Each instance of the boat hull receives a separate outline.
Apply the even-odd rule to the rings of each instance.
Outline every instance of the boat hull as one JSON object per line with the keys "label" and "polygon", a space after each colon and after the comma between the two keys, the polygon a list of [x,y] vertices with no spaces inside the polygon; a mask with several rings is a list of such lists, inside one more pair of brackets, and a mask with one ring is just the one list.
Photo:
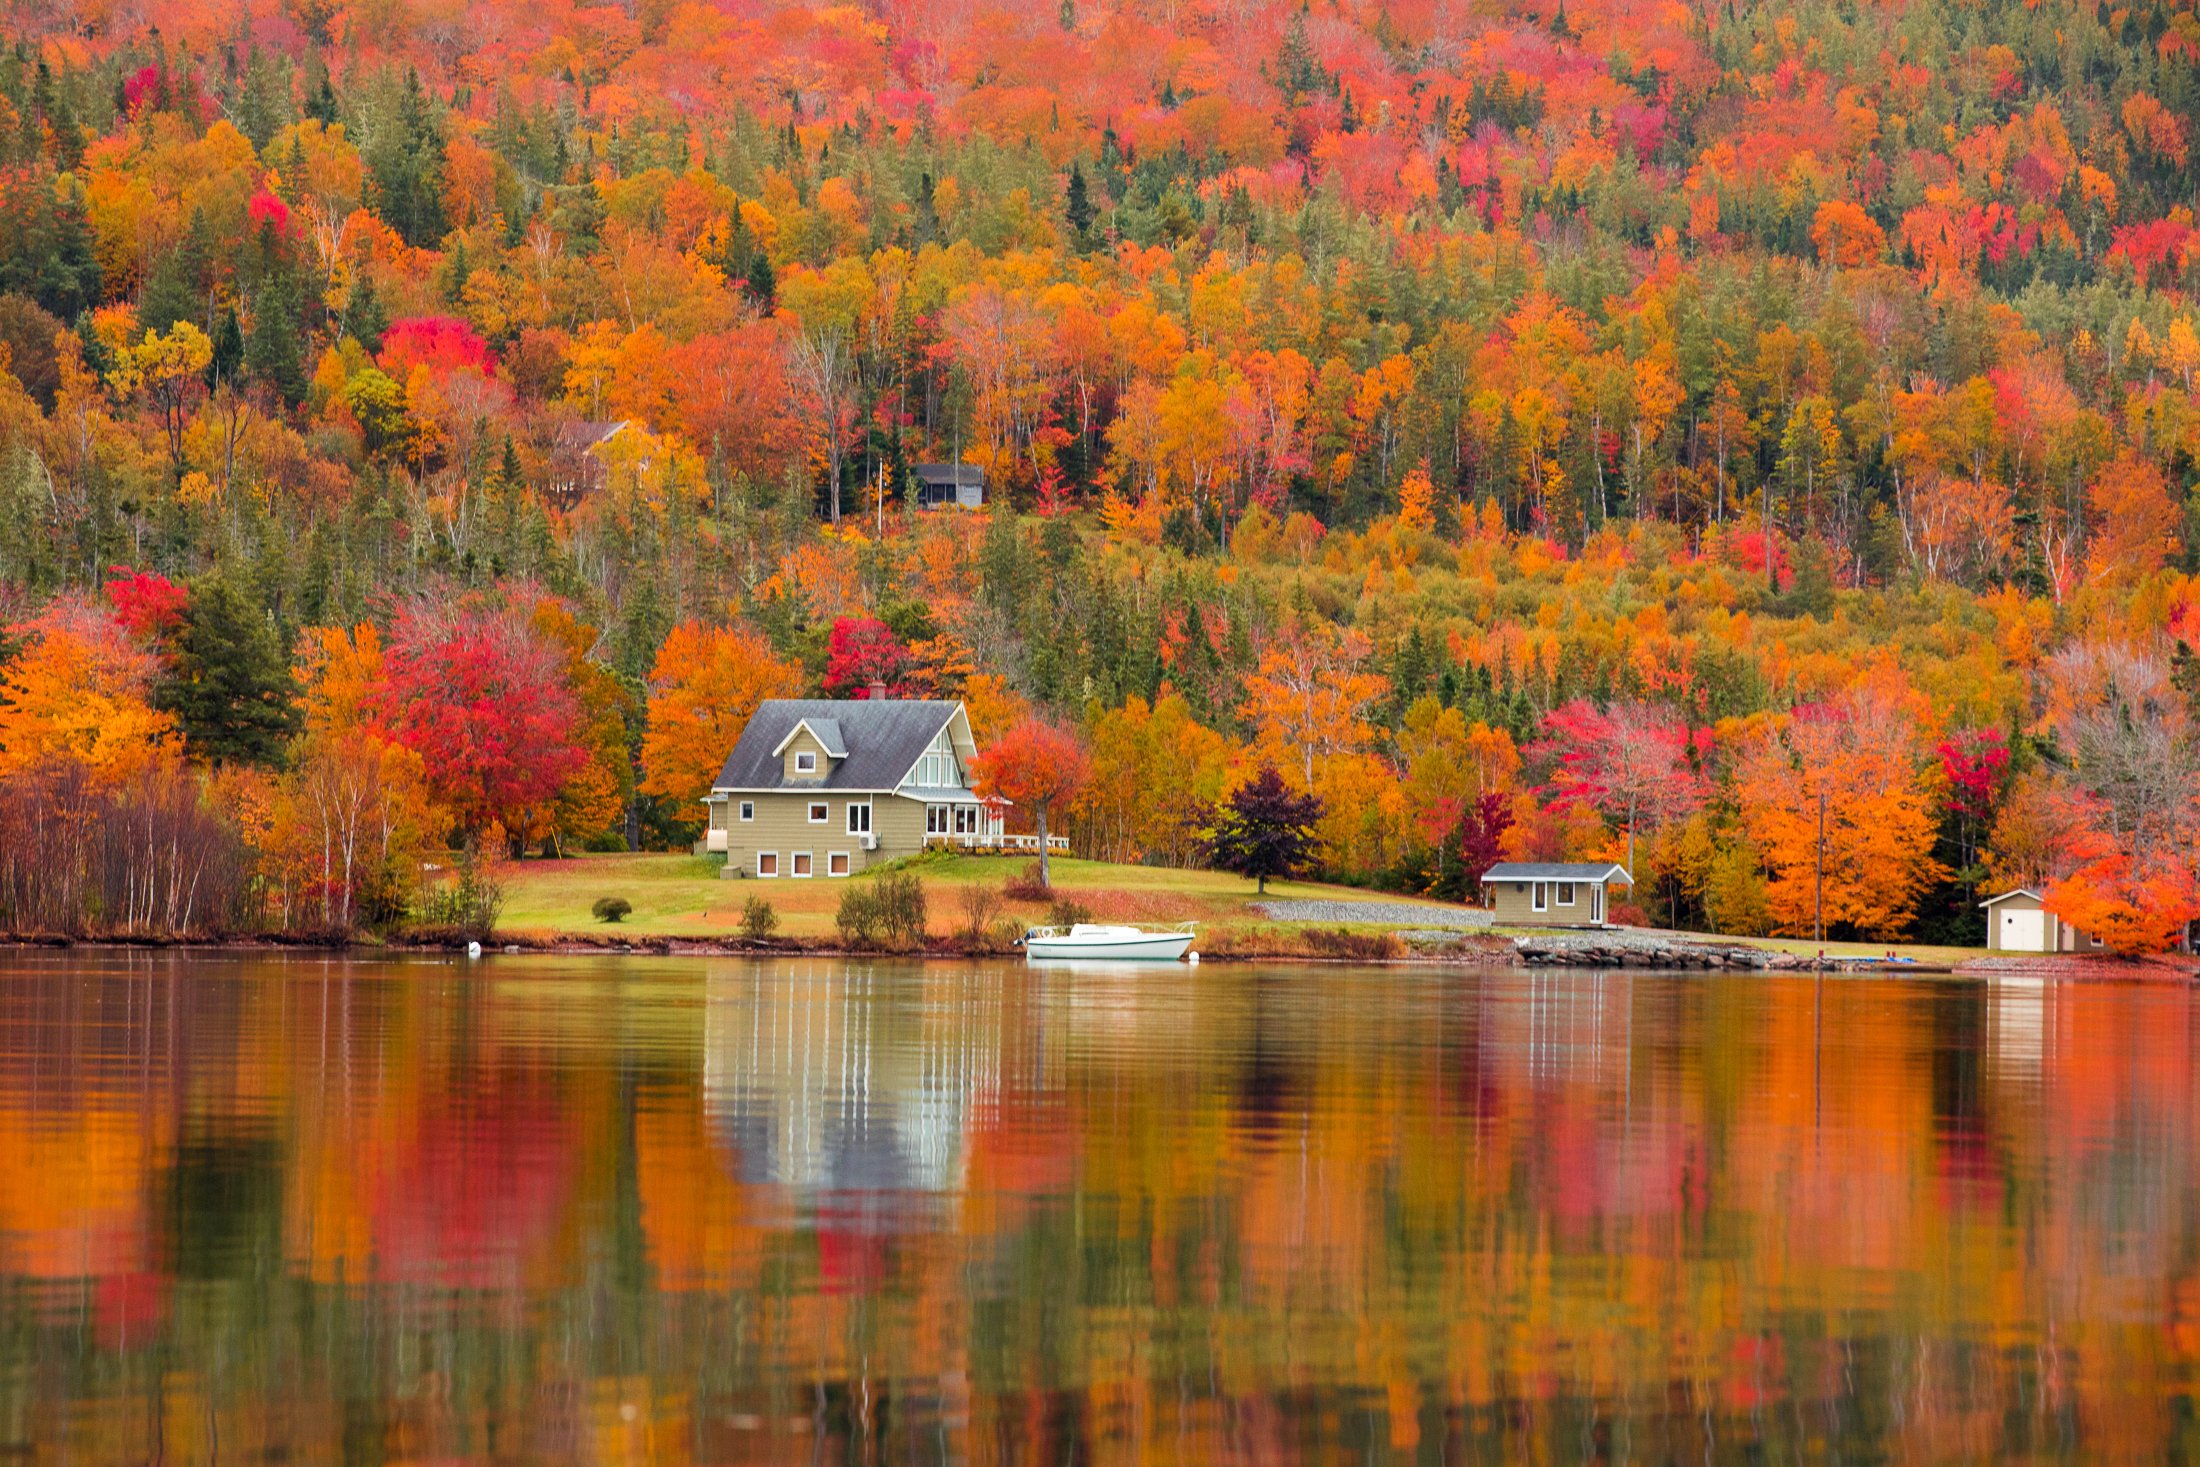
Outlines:
{"label": "boat hull", "polygon": [[1085,939],[1069,938],[1030,938],[1025,945],[1027,959],[1052,961],[1081,959],[1132,960],[1171,962],[1182,958],[1195,938],[1190,933],[1162,933],[1130,938]]}

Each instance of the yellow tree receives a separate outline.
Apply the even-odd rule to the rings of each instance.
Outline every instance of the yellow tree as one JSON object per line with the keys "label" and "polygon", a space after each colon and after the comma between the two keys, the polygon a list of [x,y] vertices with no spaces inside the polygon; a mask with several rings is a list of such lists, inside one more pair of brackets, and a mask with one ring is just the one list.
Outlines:
{"label": "yellow tree", "polygon": [[1366,709],[1390,691],[1387,677],[1363,669],[1371,651],[1366,637],[1356,631],[1341,631],[1328,622],[1286,625],[1262,653],[1256,672],[1247,678],[1240,712],[1253,724],[1261,757],[1285,767],[1298,766],[1306,789],[1313,790],[1317,757],[1364,752],[1373,742],[1374,731],[1365,718]]}
{"label": "yellow tree", "polygon": [[701,804],[741,731],[762,700],[796,695],[803,682],[800,667],[777,657],[764,637],[745,627],[708,627],[692,620],[675,627],[661,647],[649,678],[648,728],[642,743],[642,792],[667,802],[669,818],[684,827],[699,828],[706,816]]}

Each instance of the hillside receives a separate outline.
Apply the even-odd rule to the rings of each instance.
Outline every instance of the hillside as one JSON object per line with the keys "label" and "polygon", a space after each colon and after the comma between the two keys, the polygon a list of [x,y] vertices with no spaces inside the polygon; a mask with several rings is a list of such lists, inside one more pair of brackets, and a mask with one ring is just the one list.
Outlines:
{"label": "hillside", "polygon": [[[1980,896],[2020,884],[2123,953],[2164,948],[2200,913],[2200,676],[2189,655],[2200,550],[2191,143],[2200,115],[2200,15],[2178,6],[1524,4],[811,6],[755,0],[622,6],[151,3],[126,8],[17,5],[0,33],[0,929],[386,929],[435,916],[420,867],[456,845],[536,853],[689,843],[709,776],[759,697],[867,687],[966,700],[983,743],[1046,719],[1090,750],[1089,776],[1058,816],[1084,857],[1197,865],[1218,806],[1267,765],[1321,802],[1313,876],[1455,898],[1497,857],[1632,859],[1645,921],[1739,934],[1838,938],[1977,942]],[[984,509],[920,509],[920,464],[982,469]]]}

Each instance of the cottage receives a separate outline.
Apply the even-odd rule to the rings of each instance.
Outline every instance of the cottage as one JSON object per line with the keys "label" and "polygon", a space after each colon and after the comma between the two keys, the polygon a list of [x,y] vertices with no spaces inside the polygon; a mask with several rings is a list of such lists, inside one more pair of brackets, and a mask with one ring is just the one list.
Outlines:
{"label": "cottage", "polygon": [[[860,700],[768,700],[749,721],[706,799],[708,822],[702,849],[727,855],[725,875],[791,879],[844,877],[938,843],[969,849],[1036,848],[1032,838],[1005,833],[1006,801],[978,796],[970,787],[969,769],[978,752],[961,703],[880,698]],[[1049,846],[1067,846],[1056,836]]]}
{"label": "cottage", "polygon": [[604,454],[611,444],[631,426],[628,420],[578,420],[561,425],[550,441],[546,458],[544,491],[555,502],[568,506],[602,489],[607,481],[608,462]]}
{"label": "cottage", "polygon": [[980,508],[985,502],[985,473],[982,467],[969,464],[917,464],[912,471],[917,482],[915,502],[918,508],[929,509],[952,505],[965,508]]}
{"label": "cottage", "polygon": [[1993,951],[2042,953],[2051,952],[2087,952],[2102,949],[2102,940],[2078,930],[2045,908],[2042,894],[2029,888],[2016,888],[1989,898],[1979,904],[1986,911],[1987,947]]}
{"label": "cottage", "polygon": [[1547,863],[1501,862],[1490,867],[1480,879],[1485,902],[1498,924],[1541,927],[1603,927],[1607,908],[1607,888],[1614,883],[1633,886],[1625,867],[1615,863]]}

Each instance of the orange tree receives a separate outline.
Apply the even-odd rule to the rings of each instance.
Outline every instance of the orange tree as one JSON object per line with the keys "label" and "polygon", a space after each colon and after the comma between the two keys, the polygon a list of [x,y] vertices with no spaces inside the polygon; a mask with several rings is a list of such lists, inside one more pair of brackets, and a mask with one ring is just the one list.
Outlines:
{"label": "orange tree", "polygon": [[643,793],[662,801],[666,819],[692,831],[703,819],[702,803],[725,759],[758,705],[766,699],[793,696],[801,689],[801,668],[776,656],[763,636],[746,627],[709,627],[693,620],[674,627],[659,651],[649,677],[648,727],[642,742]]}

